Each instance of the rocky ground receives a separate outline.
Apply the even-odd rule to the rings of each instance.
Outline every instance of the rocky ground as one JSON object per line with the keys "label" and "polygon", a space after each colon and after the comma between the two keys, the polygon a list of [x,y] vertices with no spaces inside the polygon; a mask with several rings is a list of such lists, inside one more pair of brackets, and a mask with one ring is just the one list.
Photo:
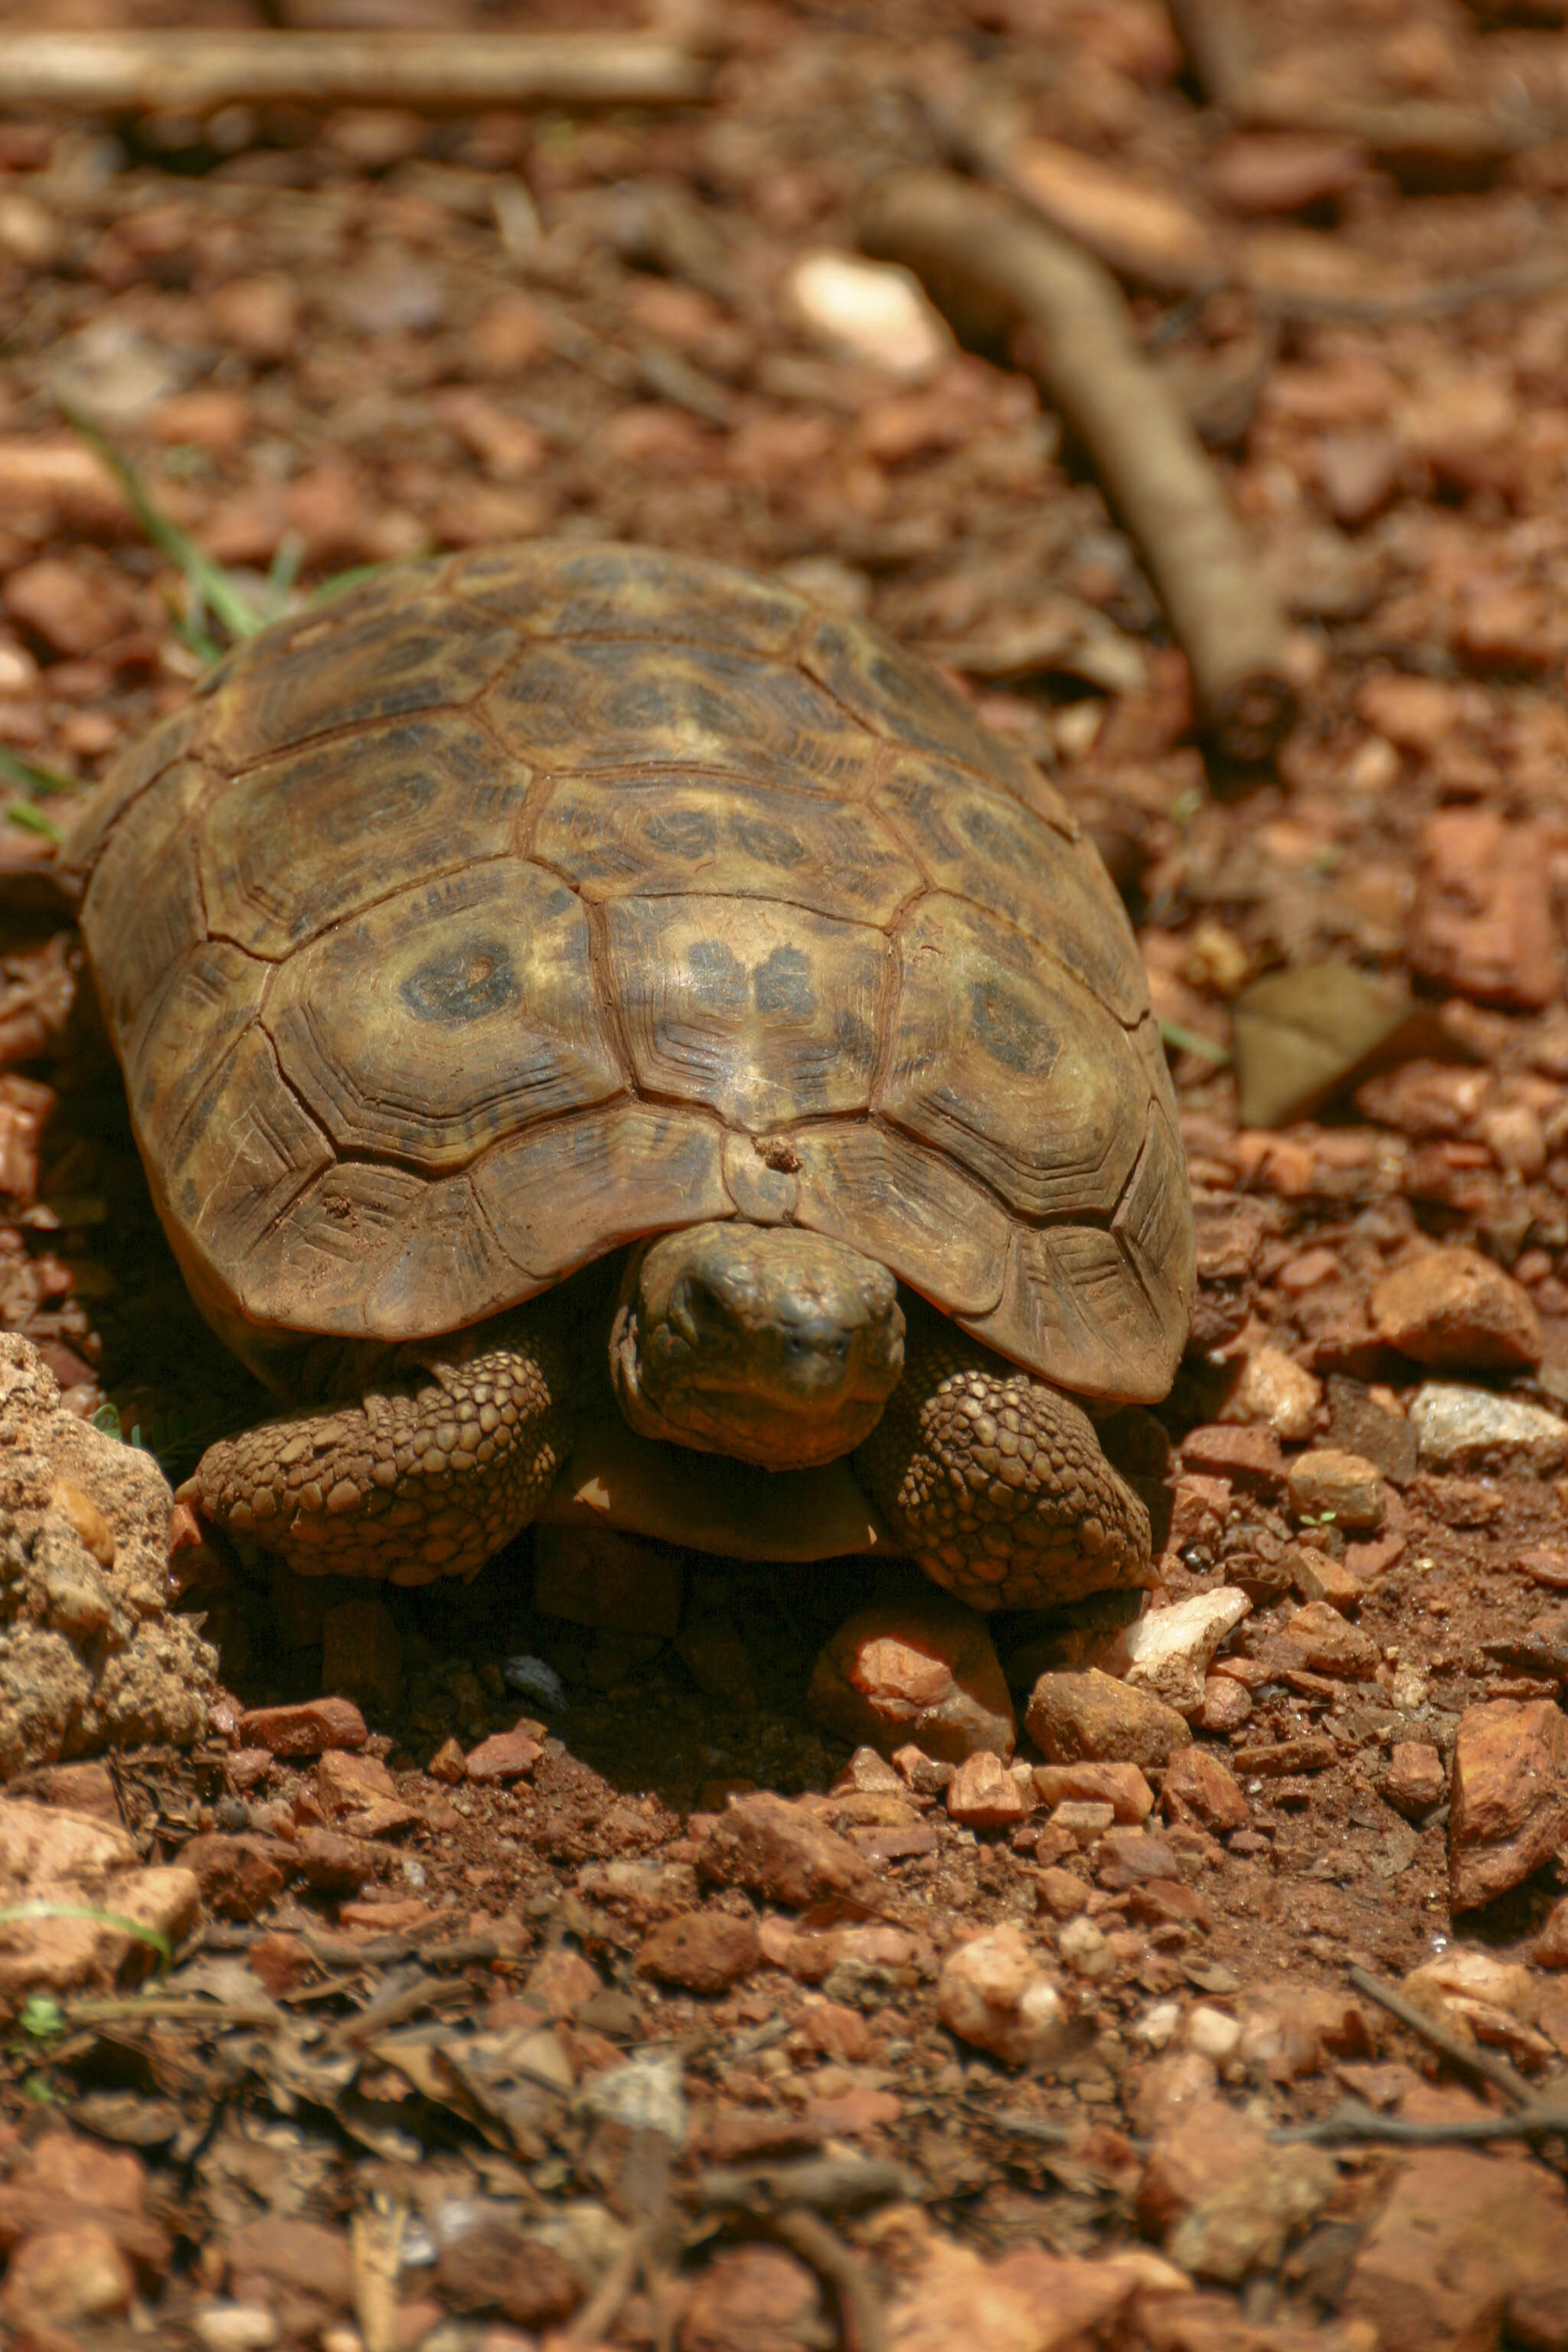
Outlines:
{"label": "rocky ground", "polygon": [[[748,0],[719,12],[707,101],[584,117],[226,109],[108,123],[0,113],[0,743],[13,786],[0,992],[0,2326],[24,2348],[524,2352],[537,2343],[765,2352],[1559,2352],[1568,2342],[1568,57],[1558,8],[1415,0],[1255,0],[1268,103],[1244,104],[1213,57],[1219,11],[1143,0],[889,0],[867,10]],[[281,550],[306,589],[351,566],[541,531],[625,536],[775,569],[941,658],[994,726],[1050,766],[1123,888],[1171,1046],[1199,1229],[1201,1299],[1177,1390],[1133,1434],[1163,1520],[1150,1611],[978,1619],[879,1561],[759,1567],[561,1529],[515,1546],[472,1584],[383,1595],[228,1557],[168,1488],[259,1399],[199,1326],[160,1236],[87,993],[32,761],[86,785],[200,674],[188,588],[59,407],[96,419],[240,591],[262,598]],[[1144,352],[1202,435],[1288,623],[1279,658],[1300,712],[1270,765],[1238,772],[1199,740],[1185,660],[1088,463],[1005,345],[962,351],[909,284],[853,278],[859,203],[888,169],[951,162],[962,121],[1117,268]],[[8,5],[3,25],[363,23],[353,0]],[[587,21],[613,41],[618,12],[384,0],[369,20],[443,30]]]}

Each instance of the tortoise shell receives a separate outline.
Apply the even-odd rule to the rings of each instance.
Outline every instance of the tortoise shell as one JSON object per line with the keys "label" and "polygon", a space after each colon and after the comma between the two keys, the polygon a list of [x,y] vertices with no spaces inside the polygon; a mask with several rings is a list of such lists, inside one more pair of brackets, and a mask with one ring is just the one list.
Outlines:
{"label": "tortoise shell", "polygon": [[199,1304],[242,1355],[265,1333],[421,1340],[503,1311],[638,1235],[715,1218],[795,1222],[866,1250],[1000,1353],[1071,1390],[1125,1400],[1163,1396],[1185,1337],[1194,1278],[1193,1234],[1173,1093],[1127,916],[1092,846],[1034,764],[991,734],[936,672],[882,635],[775,583],[636,547],[543,542],[401,565],[250,640],[118,764],[79,824],[68,856],[87,877],[82,929],[161,1216]]}

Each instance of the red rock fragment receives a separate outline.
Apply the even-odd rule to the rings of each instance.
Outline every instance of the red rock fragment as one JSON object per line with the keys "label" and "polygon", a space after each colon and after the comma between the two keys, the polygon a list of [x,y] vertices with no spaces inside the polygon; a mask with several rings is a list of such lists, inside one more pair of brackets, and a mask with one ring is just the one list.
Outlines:
{"label": "red rock fragment", "polygon": [[309,1828],[297,1839],[292,1853],[304,1883],[316,1893],[330,1895],[355,1895],[374,1876],[381,1860],[374,1844],[362,1838],[339,1834],[323,1828]]}
{"label": "red rock fragment", "polygon": [[316,1792],[328,1816],[345,1811],[362,1811],[387,1801],[396,1802],[398,1791],[386,1766],[376,1758],[336,1749],[326,1751],[320,1759],[315,1776]]}
{"label": "red rock fragment", "polygon": [[[0,2320],[31,2336],[43,2327],[65,2329],[118,2316],[127,2311],[135,2294],[135,2275],[111,2234],[93,2220],[61,2217],[60,2225],[26,2239],[13,2252],[0,2293]],[[75,2342],[72,2336],[56,2337],[56,2344]]]}
{"label": "red rock fragment", "polygon": [[[1197,1823],[1220,1835],[1246,1825],[1250,1814],[1246,1796],[1227,1767],[1209,1750],[1197,1743],[1174,1752],[1167,1768],[1161,1787],[1161,1808],[1171,1820]],[[1228,1680],[1224,1686],[1239,1691],[1241,1685]]]}
{"label": "red rock fragment", "polygon": [[4,587],[6,611],[58,653],[77,657],[89,656],[136,626],[139,616],[135,599],[126,580],[63,557],[44,557],[11,571]]}
{"label": "red rock fragment", "polygon": [[550,2327],[568,2318],[583,2300],[584,2287],[560,2254],[527,2231],[515,2210],[487,2200],[475,2201],[464,2226],[442,2243],[437,2267],[437,2282],[449,2306],[463,2313],[499,2312],[506,2319],[531,2328]]}
{"label": "red rock fragment", "polygon": [[1114,1892],[1124,1891],[1150,1878],[1178,1878],[1180,1867],[1174,1849],[1163,1838],[1141,1828],[1111,1827],[1100,1839],[1095,1874],[1100,1885]]}
{"label": "red rock fragment", "polygon": [[935,1592],[856,1613],[838,1628],[819,1654],[807,1698],[808,1712],[838,1737],[889,1753],[911,1743],[928,1756],[956,1762],[981,1749],[1009,1758],[1016,1738],[1010,1694],[983,1616]]}
{"label": "red rock fragment", "polygon": [[1188,1433],[1182,1442],[1181,1454],[1184,1468],[1208,1476],[1224,1478],[1252,1492],[1273,1494],[1285,1483],[1286,1465],[1278,1436],[1272,1428],[1221,1423],[1199,1425]]}
{"label": "red rock fragment", "polygon": [[1541,2163],[1451,2147],[1417,2148],[1405,2160],[1390,2194],[1355,2254],[1344,2292],[1343,2311],[1376,2326],[1379,2352],[1477,2352],[1500,2341],[1501,2315],[1514,2298],[1559,2283],[1568,2269],[1568,2200],[1561,2182]]}
{"label": "red rock fragment", "polygon": [[147,2182],[146,2166],[132,2149],[110,2147],[68,2129],[56,2128],[47,2131],[32,2147],[27,2169],[29,2181],[36,2188],[57,2194],[65,2202],[135,2214],[143,2210]]}
{"label": "red rock fragment", "polygon": [[1153,1808],[1153,1792],[1142,1771],[1134,1764],[1100,1761],[1080,1761],[1072,1763],[1037,1765],[1033,1771],[1034,1787],[1042,1805],[1050,1808],[1069,1801],[1110,1802],[1117,1822],[1136,1824],[1145,1820]]}
{"label": "red rock fragment", "polygon": [[1129,1891],[1129,1916],[1146,1925],[1205,1927],[1210,1923],[1207,1910],[1196,1891],[1177,1879],[1155,1878],[1138,1883]]}
{"label": "red rock fragment", "polygon": [[1289,1645],[1300,1652],[1307,1669],[1330,1676],[1364,1680],[1373,1679],[1382,1660],[1378,1645],[1367,1633],[1350,1622],[1326,1600],[1306,1603],[1290,1620],[1285,1636]]}
{"label": "red rock fragment", "polygon": [[1173,2108],[1156,2130],[1139,2192],[1139,2212],[1146,2229],[1162,2237],[1187,2212],[1236,2179],[1262,2168],[1269,2148],[1265,2129],[1221,2098],[1194,2098]]}
{"label": "red rock fragment", "polygon": [[328,1748],[358,1748],[363,1747],[368,1731],[359,1708],[344,1697],[330,1696],[298,1704],[247,1710],[240,1718],[240,1735],[246,1743],[267,1750],[275,1758],[316,1757]]}
{"label": "red rock fragment", "polygon": [[310,1954],[298,1934],[276,1932],[253,1942],[246,1956],[248,1966],[269,1995],[276,2000],[297,1988],[314,1964]]}
{"label": "red rock fragment", "polygon": [[209,1832],[189,1839],[181,1850],[181,1864],[195,1873],[205,1906],[219,1916],[251,1921],[281,1894],[286,1874],[278,1858],[277,1842],[256,1835]]}
{"label": "red rock fragment", "polygon": [[785,1907],[800,1910],[837,1894],[868,1899],[876,1885],[868,1864],[851,1843],[805,1810],[771,1792],[760,1791],[737,1799],[703,1838],[697,1858],[699,1874],[715,1882],[743,1886]]}
{"label": "red rock fragment", "polygon": [[1371,1291],[1370,1310],[1374,1328],[1385,1343],[1423,1364],[1437,1370],[1513,1369],[1539,1362],[1542,1345],[1540,1323],[1527,1292],[1498,1265],[1469,1247],[1427,1250],[1384,1277]]}
{"label": "red rock fragment", "polygon": [[679,2352],[795,2352],[820,2342],[823,2330],[820,2291],[813,2272],[783,2247],[752,2244],[720,2249],[700,2274],[681,2320],[678,2338]]}
{"label": "red rock fragment", "polygon": [[506,1783],[529,1774],[543,1751],[540,1744],[527,1735],[517,1730],[491,1735],[468,1753],[464,1766],[467,1780],[478,1784]]}
{"label": "red rock fragment", "polygon": [[1453,1908],[1459,1912],[1492,1901],[1545,1863],[1568,1834],[1568,1719],[1552,1701],[1512,1702],[1499,1700],[1470,1707],[1461,1716],[1454,1748],[1450,1787],[1449,1878]]}
{"label": "red rock fragment", "polygon": [[569,2020],[579,2006],[603,1990],[601,1979],[590,1962],[563,1946],[544,1953],[528,1976],[525,1990],[528,1999],[554,2020]]}
{"label": "red rock fragment", "polygon": [[1008,1827],[1024,1820],[1035,1806],[1033,1787],[1026,1792],[997,1755],[988,1750],[978,1750],[960,1763],[945,1793],[948,1815],[958,1823],[976,1830]]}
{"label": "red rock fragment", "polygon": [[1426,822],[1420,839],[1418,883],[1407,950],[1413,969],[1436,984],[1485,1003],[1539,1010],[1553,1002],[1563,989],[1563,971],[1554,934],[1550,892],[1551,857],[1538,826],[1511,823],[1493,807],[1442,809]]}
{"label": "red rock fragment", "polygon": [[1397,1741],[1392,1747],[1388,1770],[1384,1780],[1382,1792],[1386,1801],[1406,1815],[1418,1816],[1440,1801],[1447,1785],[1441,1754],[1431,1743],[1417,1741]]}
{"label": "red rock fragment", "polygon": [[718,1911],[697,1911],[666,1920],[654,1928],[646,1938],[637,1959],[637,1973],[702,1994],[717,1994],[753,1971],[761,1964],[762,1955],[755,1922]]}
{"label": "red rock fragment", "polygon": [[277,2288],[294,2289],[328,2312],[349,2310],[353,2297],[353,2267],[348,2234],[300,2220],[275,2215],[241,2224],[229,2237],[224,2252],[230,2294],[238,2301],[271,2301]]}

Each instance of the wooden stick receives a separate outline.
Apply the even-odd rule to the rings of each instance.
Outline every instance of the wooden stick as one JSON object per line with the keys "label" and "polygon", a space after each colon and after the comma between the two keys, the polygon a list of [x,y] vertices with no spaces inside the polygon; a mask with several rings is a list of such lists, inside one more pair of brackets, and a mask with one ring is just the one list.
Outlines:
{"label": "wooden stick", "polygon": [[700,100],[708,92],[710,68],[690,51],[658,37],[628,34],[371,33],[197,30],[0,33],[0,106],[102,114],[153,112],[201,114],[231,104],[398,106],[439,112],[525,107],[670,104]]}
{"label": "wooden stick", "polygon": [[1349,1968],[1348,1978],[1353,1988],[1366,1995],[1451,2061],[1497,2087],[1516,2107],[1526,2111],[1535,2104],[1532,2093],[1510,2063],[1465,2041],[1394,1988],[1359,1965]]}
{"label": "wooden stick", "polygon": [[1293,725],[1297,701],[1284,667],[1285,618],[1260,578],[1260,569],[1196,434],[1139,347],[1125,301],[1110,273],[1080,247],[1005,201],[952,174],[925,171],[891,176],[874,188],[861,217],[861,241],[868,252],[914,269],[962,332],[1016,329],[1015,351],[1089,451],[1107,492],[1142,551],[1174,635],[1187,656],[1201,719],[1222,755],[1248,762],[1266,761]]}
{"label": "wooden stick", "polygon": [[1235,0],[1168,0],[1170,14],[1194,77],[1210,100],[1237,121],[1256,130],[1308,131],[1354,140],[1390,165],[1482,165],[1496,163],[1562,137],[1568,129],[1568,116],[1561,107],[1540,108],[1481,95],[1478,101],[1340,98],[1304,91],[1294,79],[1258,62],[1251,21]]}

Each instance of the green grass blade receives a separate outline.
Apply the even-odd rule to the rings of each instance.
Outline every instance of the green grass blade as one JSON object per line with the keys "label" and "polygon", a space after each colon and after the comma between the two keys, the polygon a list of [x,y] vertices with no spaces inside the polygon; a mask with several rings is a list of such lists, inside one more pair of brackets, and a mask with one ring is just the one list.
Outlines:
{"label": "green grass blade", "polygon": [[25,757],[0,744],[0,777],[31,793],[51,795],[73,793],[80,788],[76,780]]}
{"label": "green grass blade", "polygon": [[286,531],[275,551],[267,577],[264,604],[269,621],[279,616],[296,583],[306,550],[306,543],[300,532]]}
{"label": "green grass blade", "polygon": [[1230,1066],[1234,1059],[1232,1050],[1179,1023],[1161,1018],[1157,1025],[1163,1042],[1170,1048],[1193,1054],[1219,1066]]}
{"label": "green grass blade", "polygon": [[74,1904],[38,1897],[0,1909],[0,1924],[55,1918],[85,1920],[116,1929],[152,1948],[165,1969],[173,1965],[173,1948],[166,1934],[120,1913],[89,1905]]}
{"label": "green grass blade", "polygon": [[193,592],[233,638],[243,638],[256,634],[265,622],[217,563],[157,505],[134,466],[96,425],[78,411],[61,402],[61,412],[68,425],[101,458],[110,468],[149,540],[182,572]]}
{"label": "green grass blade", "polygon": [[12,802],[5,811],[6,821],[20,829],[41,835],[58,844],[65,838],[61,830],[31,802]]}

